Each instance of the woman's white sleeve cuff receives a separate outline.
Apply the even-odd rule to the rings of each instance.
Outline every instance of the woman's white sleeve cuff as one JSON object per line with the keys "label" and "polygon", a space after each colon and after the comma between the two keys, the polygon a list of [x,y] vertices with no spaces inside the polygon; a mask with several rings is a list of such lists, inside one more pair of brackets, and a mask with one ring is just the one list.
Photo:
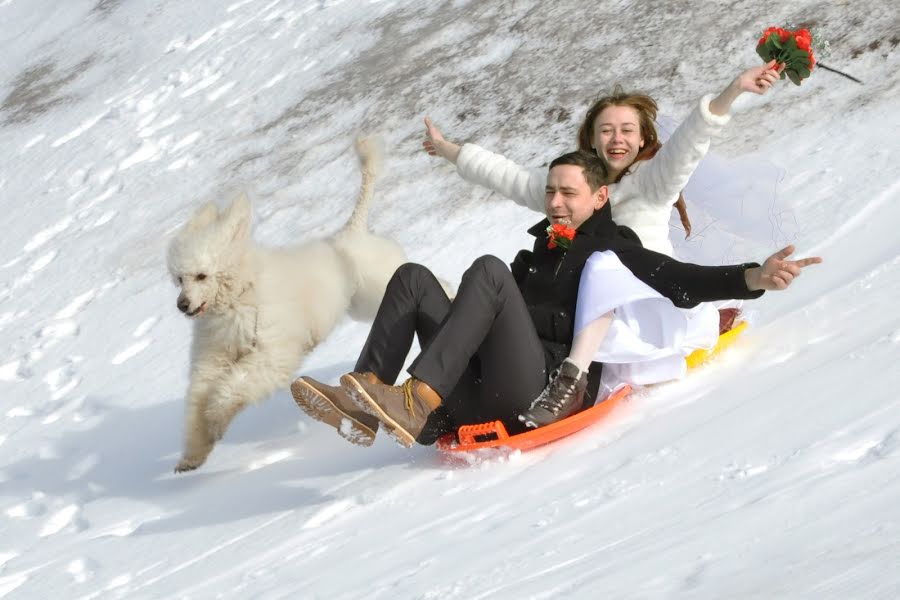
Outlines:
{"label": "woman's white sleeve cuff", "polygon": [[703,119],[709,124],[721,128],[728,124],[731,118],[731,114],[721,115],[713,114],[710,110],[710,103],[714,98],[714,94],[707,94],[700,99],[699,106],[700,113]]}
{"label": "woman's white sleeve cuff", "polygon": [[474,144],[468,143],[464,143],[461,147],[457,156],[456,165],[459,170],[464,173],[470,172],[470,162],[475,159],[480,152],[484,152],[482,148]]}

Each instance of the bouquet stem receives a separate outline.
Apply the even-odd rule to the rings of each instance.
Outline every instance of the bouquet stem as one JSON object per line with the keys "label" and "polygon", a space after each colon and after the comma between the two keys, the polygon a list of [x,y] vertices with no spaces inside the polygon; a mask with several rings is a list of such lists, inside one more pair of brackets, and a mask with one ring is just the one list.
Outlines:
{"label": "bouquet stem", "polygon": [[834,73],[840,75],[860,84],[865,84],[862,81],[846,73],[828,66],[820,62],[816,65],[820,68]]}

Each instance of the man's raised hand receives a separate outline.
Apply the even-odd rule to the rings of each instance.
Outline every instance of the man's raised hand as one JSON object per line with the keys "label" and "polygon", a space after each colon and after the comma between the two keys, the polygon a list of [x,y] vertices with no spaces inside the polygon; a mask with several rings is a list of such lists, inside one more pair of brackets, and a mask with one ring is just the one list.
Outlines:
{"label": "man's raised hand", "polygon": [[823,262],[820,257],[812,257],[796,260],[787,259],[795,250],[794,245],[789,245],[767,258],[761,267],[748,268],[745,272],[745,281],[749,290],[753,291],[760,290],[783,290],[790,286],[794,279],[800,275],[805,267]]}

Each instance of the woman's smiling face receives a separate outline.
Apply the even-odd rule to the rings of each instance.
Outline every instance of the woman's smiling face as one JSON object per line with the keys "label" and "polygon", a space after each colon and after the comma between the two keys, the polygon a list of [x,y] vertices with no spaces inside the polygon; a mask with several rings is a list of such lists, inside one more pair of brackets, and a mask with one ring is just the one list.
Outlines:
{"label": "woman's smiling face", "polygon": [[629,106],[608,106],[600,112],[594,123],[592,139],[592,145],[599,155],[603,157],[609,166],[611,179],[615,179],[619,174],[630,166],[645,143],[641,134],[639,114],[637,110]]}

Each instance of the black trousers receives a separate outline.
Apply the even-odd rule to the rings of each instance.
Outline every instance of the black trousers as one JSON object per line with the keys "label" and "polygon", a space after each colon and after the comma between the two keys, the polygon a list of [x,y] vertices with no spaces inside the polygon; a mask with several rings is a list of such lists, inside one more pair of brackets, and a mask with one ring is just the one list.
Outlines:
{"label": "black trousers", "polygon": [[410,350],[414,334],[422,350],[409,369],[410,374],[427,383],[444,399],[441,408],[433,414],[418,442],[432,444],[438,435],[462,425],[501,420],[512,433],[523,429],[516,416],[528,408],[547,383],[544,352],[524,300],[507,265],[494,256],[485,256],[476,260],[464,274],[456,296],[451,302],[433,274],[425,266],[409,263],[398,268],[390,281],[367,340],[355,368],[357,372],[372,371],[385,383],[395,382]]}

